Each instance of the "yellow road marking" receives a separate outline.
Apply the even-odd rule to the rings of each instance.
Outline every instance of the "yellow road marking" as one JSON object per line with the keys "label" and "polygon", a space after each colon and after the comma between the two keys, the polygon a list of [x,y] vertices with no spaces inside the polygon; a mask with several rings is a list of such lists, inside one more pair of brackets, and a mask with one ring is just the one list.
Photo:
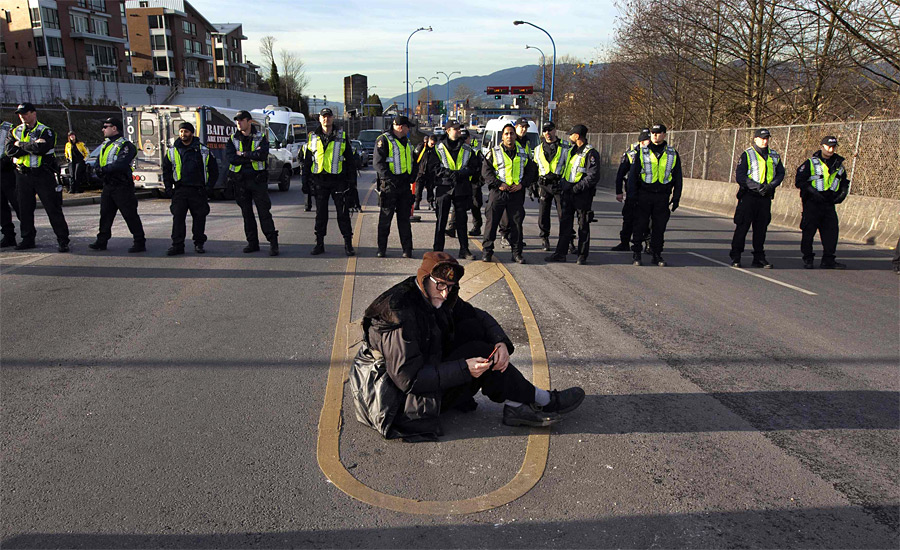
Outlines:
{"label": "yellow road marking", "polygon": [[[340,441],[343,388],[351,363],[348,353],[348,333],[357,261],[355,256],[348,259],[334,339],[323,407],[320,416],[317,445],[317,458],[321,470],[336,487],[353,498],[371,505],[406,513],[439,515],[468,514],[487,510],[507,504],[524,495],[538,483],[545,469],[549,452],[550,433],[544,430],[533,430],[529,436],[523,463],[514,478],[505,485],[488,494],[466,499],[451,501],[423,501],[399,497],[374,490],[353,477],[340,461]],[[549,368],[542,339],[532,311],[521,289],[508,270],[501,263],[487,264],[487,268],[477,267],[472,262],[473,271],[478,271],[472,279],[498,271],[505,278],[521,312],[529,340],[533,369],[533,382],[537,387],[550,388]],[[356,219],[354,246],[358,247],[362,218],[361,212]],[[481,284],[490,277],[480,278]]]}

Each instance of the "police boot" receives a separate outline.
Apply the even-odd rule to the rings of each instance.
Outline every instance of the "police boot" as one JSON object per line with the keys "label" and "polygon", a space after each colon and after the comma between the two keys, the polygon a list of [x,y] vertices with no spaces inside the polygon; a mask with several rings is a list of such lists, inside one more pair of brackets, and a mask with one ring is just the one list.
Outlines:
{"label": "police boot", "polygon": [[351,256],[355,256],[355,250],[352,244],[352,238],[345,238],[345,252],[348,257]]}
{"label": "police boot", "polygon": [[664,267],[667,266],[667,263],[663,258],[660,253],[653,253],[652,258],[653,263],[654,263],[660,267]]}
{"label": "police boot", "polygon": [[259,242],[257,241],[251,241],[253,242],[248,242],[247,246],[243,248],[243,252],[246,253],[250,253],[255,252],[260,250]]}
{"label": "police boot", "polygon": [[270,251],[269,256],[279,256],[279,247],[278,240],[277,236],[273,236],[270,240]]}
{"label": "police boot", "polygon": [[15,250],[21,250],[32,249],[36,248],[35,240],[23,240],[15,246]]}
{"label": "police boot", "polygon": [[633,265],[636,266],[643,266],[641,254],[640,252],[633,252]]}
{"label": "police boot", "polygon": [[479,225],[475,225],[468,233],[469,236],[481,236],[481,228]]}
{"label": "police boot", "polygon": [[98,240],[89,244],[88,243],[88,247],[93,250],[107,250],[107,243],[102,241]]}
{"label": "police boot", "polygon": [[184,245],[174,245],[174,244],[168,248],[166,252],[166,256],[172,256],[184,254],[185,250]]}
{"label": "police boot", "polygon": [[13,247],[17,245],[16,240],[14,235],[4,235],[0,243],[0,248]]}
{"label": "police boot", "polygon": [[545,251],[549,251],[551,250],[549,238],[547,237],[543,237],[542,240],[542,250]]}
{"label": "police boot", "polygon": [[135,240],[132,246],[127,250],[129,253],[133,253],[146,252],[146,244],[145,240],[141,239],[142,240]]}
{"label": "police boot", "polygon": [[324,246],[324,242],[320,240],[318,240],[316,244],[309,254],[314,255],[318,255],[323,254],[325,250]]}
{"label": "police boot", "polygon": [[421,206],[421,199],[419,199],[415,201],[414,209],[416,210],[420,210]]}
{"label": "police boot", "polygon": [[620,242],[619,244],[615,246],[610,249],[612,251],[627,251],[631,248],[630,247],[628,242]]}

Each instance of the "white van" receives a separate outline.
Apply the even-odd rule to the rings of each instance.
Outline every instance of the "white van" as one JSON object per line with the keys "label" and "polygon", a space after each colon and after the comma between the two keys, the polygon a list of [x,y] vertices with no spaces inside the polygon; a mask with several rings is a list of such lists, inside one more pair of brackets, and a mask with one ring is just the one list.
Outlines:
{"label": "white van", "polygon": [[[481,139],[482,154],[486,155],[489,149],[500,144],[502,140],[502,128],[508,124],[514,124],[519,117],[511,115],[502,115],[500,118],[490,120],[486,123],[483,135]],[[529,126],[526,135],[533,151],[539,143],[540,136],[537,124],[533,121],[529,119]]]}
{"label": "white van", "polygon": [[271,143],[270,146],[276,148],[284,148],[290,151],[292,168],[295,174],[300,172],[300,163],[299,154],[302,147],[307,141],[308,131],[305,116],[301,113],[293,112],[289,107],[269,105],[262,109],[255,109],[251,111],[254,119],[262,123],[268,118],[268,127],[276,137],[277,143]]}

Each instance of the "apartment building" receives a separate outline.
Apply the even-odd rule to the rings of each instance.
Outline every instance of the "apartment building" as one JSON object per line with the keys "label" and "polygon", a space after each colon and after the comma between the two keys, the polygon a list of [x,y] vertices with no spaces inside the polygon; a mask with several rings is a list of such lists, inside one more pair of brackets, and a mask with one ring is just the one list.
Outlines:
{"label": "apartment building", "polygon": [[215,61],[215,79],[217,83],[231,84],[243,86],[248,86],[248,72],[251,67],[244,59],[242,51],[242,42],[248,39],[242,33],[242,24],[238,23],[215,24],[216,31],[214,35]]}
{"label": "apartment building", "polygon": [[0,64],[6,73],[51,77],[114,81],[129,78],[133,72],[124,0],[5,0],[0,5]]}

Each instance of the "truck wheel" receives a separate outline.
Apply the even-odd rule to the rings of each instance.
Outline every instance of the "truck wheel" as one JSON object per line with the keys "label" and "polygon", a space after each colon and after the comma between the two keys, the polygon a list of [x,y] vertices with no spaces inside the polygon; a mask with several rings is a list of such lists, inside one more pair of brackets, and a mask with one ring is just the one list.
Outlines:
{"label": "truck wheel", "polygon": [[290,186],[292,173],[290,166],[285,166],[282,170],[281,174],[278,181],[278,185],[279,191],[284,192],[288,191]]}

